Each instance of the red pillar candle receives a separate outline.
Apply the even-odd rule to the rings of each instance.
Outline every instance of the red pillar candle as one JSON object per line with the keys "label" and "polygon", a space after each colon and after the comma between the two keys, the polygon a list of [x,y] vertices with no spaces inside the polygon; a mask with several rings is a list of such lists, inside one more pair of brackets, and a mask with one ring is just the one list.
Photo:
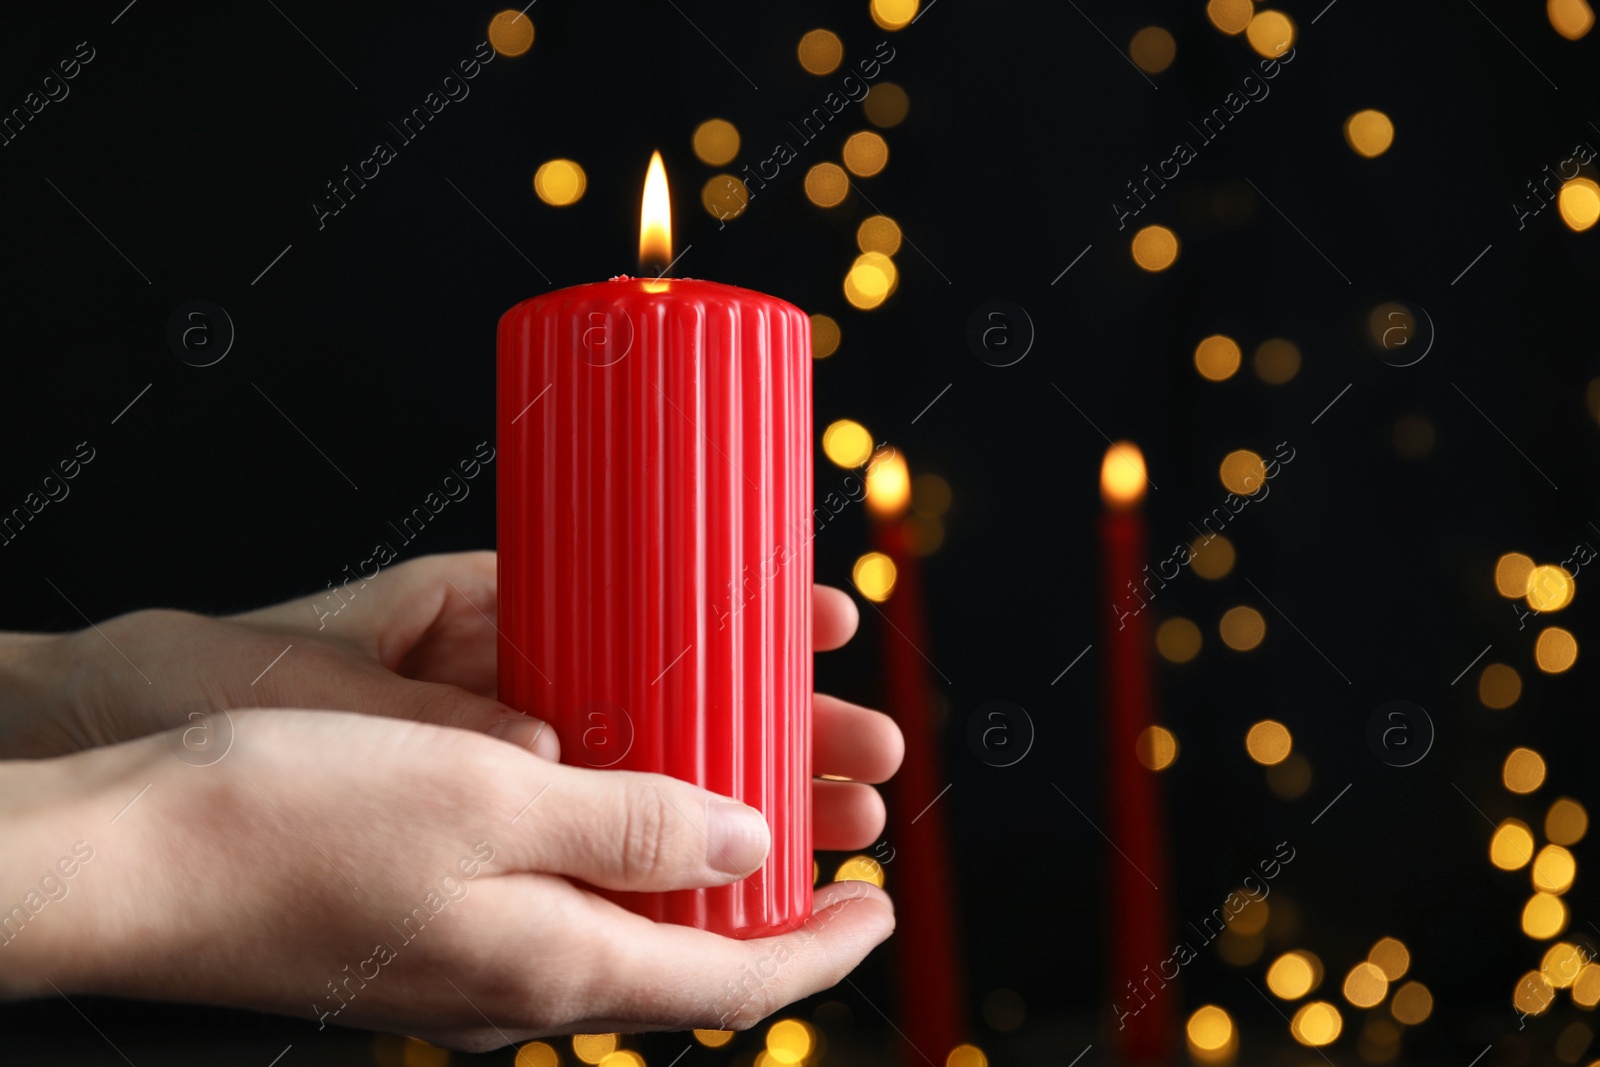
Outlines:
{"label": "red pillar candle", "polygon": [[[810,320],[796,306],[760,293],[706,281],[621,278],[561,290],[517,304],[500,321],[498,339],[499,698],[553,725],[567,763],[665,773],[746,802],[764,813],[773,835],[765,866],[737,884],[705,890],[608,895],[641,915],[746,939],[794,929],[812,908],[811,759],[811,547],[805,535],[812,495]],[[667,200],[658,156],[652,163],[645,202]],[[670,248],[646,249],[654,228],[647,216],[640,256],[670,260]]]}
{"label": "red pillar candle", "polygon": [[1109,605],[1105,637],[1106,765],[1108,781],[1107,835],[1119,851],[1107,852],[1110,925],[1108,948],[1115,1020],[1114,1037],[1123,1064],[1149,1064],[1170,1062],[1177,994],[1160,975],[1160,965],[1170,954],[1173,943],[1168,912],[1158,889],[1168,878],[1158,778],[1138,760],[1139,736],[1154,723],[1154,693],[1150,615],[1143,610],[1147,531],[1140,506],[1148,479],[1139,447],[1125,440],[1108,448],[1102,464],[1101,485],[1106,507],[1101,523],[1104,595]]}
{"label": "red pillar candle", "polygon": [[[894,849],[892,865],[885,869],[896,878],[898,1015],[911,1046],[943,1065],[950,1050],[966,1039],[966,1007],[947,816],[952,799],[942,795],[950,783],[941,754],[940,736],[933,721],[930,669],[924,657],[929,649],[918,562],[909,550],[903,515],[911,494],[907,465],[902,455],[887,449],[875,455],[868,471],[866,503],[875,520],[875,546],[894,563],[895,578],[891,593],[881,608],[886,624],[880,627],[886,680],[885,708],[900,726],[906,744],[902,767],[889,784],[890,798],[887,843]],[[920,1063],[922,1056],[907,1054],[901,1062]]]}

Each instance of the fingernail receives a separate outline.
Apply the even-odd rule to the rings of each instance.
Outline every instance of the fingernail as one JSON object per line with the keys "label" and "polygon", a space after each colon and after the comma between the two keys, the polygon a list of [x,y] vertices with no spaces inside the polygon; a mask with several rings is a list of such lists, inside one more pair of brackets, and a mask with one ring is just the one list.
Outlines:
{"label": "fingernail", "polygon": [[554,760],[559,750],[553,731],[549,731],[545,722],[526,715],[519,714],[502,719],[489,727],[488,734],[547,759]]}
{"label": "fingernail", "polygon": [[712,869],[741,877],[751,874],[761,866],[768,853],[770,836],[766,820],[758,810],[737,801],[717,798],[708,802],[707,816],[708,864]]}

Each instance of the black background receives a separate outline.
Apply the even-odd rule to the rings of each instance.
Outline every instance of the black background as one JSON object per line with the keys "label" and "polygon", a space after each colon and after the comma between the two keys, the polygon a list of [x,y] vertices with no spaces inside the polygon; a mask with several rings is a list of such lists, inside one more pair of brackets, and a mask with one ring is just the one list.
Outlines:
{"label": "black background", "polygon": [[[1510,992],[1544,950],[1517,930],[1526,879],[1487,866],[1488,818],[1538,819],[1558,793],[1594,804],[1592,660],[1559,677],[1533,669],[1532,638],[1491,583],[1494,559],[1515,548],[1552,563],[1600,537],[1585,386],[1597,372],[1592,330],[1597,236],[1570,232],[1550,208],[1519,227],[1513,201],[1597,131],[1595,35],[1573,44],[1554,34],[1539,3],[1284,2],[1301,35],[1279,78],[1138,217],[1178,231],[1183,256],[1161,275],[1137,270],[1109,202],[1258,64],[1252,50],[1208,25],[1201,2],[1058,4],[941,0],[898,35],[873,26],[864,0],[793,7],[712,2],[536,4],[533,51],[495,61],[322,230],[310,204],[482,41],[495,6],[172,2],[96,3],[9,8],[0,19],[0,106],[9,111],[83,40],[97,55],[0,156],[6,271],[0,329],[0,509],[10,510],[81,440],[97,450],[64,499],[0,549],[1,626],[55,631],[84,624],[47,578],[93,619],[151,605],[226,612],[320,590],[493,431],[494,322],[509,305],[540,291],[633,271],[643,164],[659,146],[674,185],[680,275],[733,281],[840,319],[842,350],[816,365],[816,424],[855,417],[955,488],[946,544],[924,567],[944,720],[975,1037],[1000,1061],[1066,1062],[1109,1016],[1100,956],[1106,843],[1050,786],[1062,782],[1101,823],[1097,712],[1100,628],[1094,533],[1103,432],[1140,442],[1157,486],[1147,503],[1154,547],[1178,542],[1223,497],[1215,466],[1229,449],[1291,443],[1297,458],[1230,531],[1240,563],[1221,583],[1181,577],[1154,608],[1195,618],[1207,633],[1199,660],[1161,673],[1163,714],[1183,748],[1162,782],[1172,807],[1176,916],[1207,914],[1279,840],[1299,849],[1274,890],[1299,906],[1300,936],[1338,978],[1382,934],[1403,938],[1439,1009],[1406,1040],[1407,1060],[1533,1062],[1546,1058],[1570,1006],[1518,1033]],[[910,118],[888,132],[890,166],[834,210],[807,203],[801,178],[867,122],[854,106],[722,231],[697,203],[708,169],[689,150],[693,127],[718,115],[742,131],[741,165],[763,158],[843,75],[809,76],[794,59],[800,34],[821,25],[841,34],[849,64],[889,38],[896,54],[880,76],[908,90]],[[142,1067],[202,1039],[263,1063],[288,1041],[311,1063],[325,1038],[294,1021],[87,1000],[88,1014]],[[879,209],[904,226],[900,291],[879,311],[855,312],[840,293],[859,220]],[[1185,1005],[1223,1004],[1261,1049],[1286,1042],[1285,1024],[1251,988],[1265,964],[1233,969],[1209,954],[1185,971]],[[1306,355],[1292,383],[1203,382],[1189,359],[1196,339],[1220,330],[1245,346],[1285,335]],[[1015,768],[985,767],[963,743],[966,715],[994,697],[1024,705],[1039,728],[1037,748]],[[1404,771],[1379,763],[1363,738],[1371,710],[1397,696],[1427,707],[1439,732],[1430,758]],[[1248,724],[1269,715],[1289,725],[1316,778],[1300,801],[1277,801],[1241,745]],[[1025,361],[1003,370],[979,361],[965,343],[968,315],[994,297],[1026,307],[1039,336]],[[180,363],[163,338],[172,309],[197,297],[225,307],[238,332],[228,358],[206,369]],[[1367,311],[1394,298],[1426,308],[1438,336],[1421,364],[1387,367],[1364,340]],[[448,551],[494,543],[492,484],[482,479],[407,551]],[[59,1035],[86,1062],[121,1062],[64,1003],[7,1008],[7,1032]],[[878,696],[876,614],[851,649],[819,660],[819,687],[868,703]],[[818,579],[842,586],[870,538],[857,508],[816,540]],[[528,183],[537,164],[563,155],[586,167],[588,194],[568,210],[541,204]],[[1366,161],[1343,143],[1343,119],[1365,106],[1384,109],[1398,129],[1390,152]],[[1262,608],[1268,641],[1245,656],[1220,647],[1214,620],[1236,602]],[[1498,766],[1513,743],[1545,752],[1551,778],[1532,799],[1502,789]],[[1149,23],[1177,37],[1176,64],[1148,81],[1119,52]],[[1490,712],[1476,701],[1477,671],[1496,659],[1517,667],[1527,687],[1514,709]],[[976,1004],[997,986],[1022,994],[1030,1022],[1009,1037],[985,1028]],[[1424,461],[1397,458],[1391,427],[1404,414],[1431,419],[1439,442]],[[1600,920],[1581,845],[1572,933]],[[1218,220],[1213,197],[1241,190],[1253,207],[1242,222]],[[1585,640],[1589,604],[1581,594],[1558,622]],[[893,1036],[852,993],[865,1042]],[[1333,1061],[1352,1061],[1359,1014],[1350,1010]],[[876,997],[888,981],[875,958],[861,981]],[[818,453],[818,486],[838,474]]]}

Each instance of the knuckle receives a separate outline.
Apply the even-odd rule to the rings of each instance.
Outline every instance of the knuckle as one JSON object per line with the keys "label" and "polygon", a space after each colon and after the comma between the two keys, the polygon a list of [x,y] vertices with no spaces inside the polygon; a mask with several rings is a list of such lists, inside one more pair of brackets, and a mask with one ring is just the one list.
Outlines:
{"label": "knuckle", "polygon": [[671,859],[665,840],[673,816],[666,798],[654,783],[643,777],[632,777],[623,789],[624,806],[619,875],[629,885],[655,883],[666,872]]}

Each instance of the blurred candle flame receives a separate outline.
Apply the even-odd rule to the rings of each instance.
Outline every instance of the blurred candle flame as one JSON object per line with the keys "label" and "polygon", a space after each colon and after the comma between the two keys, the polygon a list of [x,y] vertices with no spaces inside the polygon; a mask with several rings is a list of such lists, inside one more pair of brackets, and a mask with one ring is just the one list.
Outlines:
{"label": "blurred candle flame", "polygon": [[1144,496],[1147,479],[1145,463],[1140,449],[1133,442],[1124,440],[1113,444],[1108,448],[1103,459],[1101,475],[1101,491],[1106,502],[1117,509],[1135,506]]}
{"label": "blurred candle flame", "polygon": [[909,503],[911,492],[909,475],[904,457],[897,450],[885,449],[874,456],[869,467],[866,482],[866,504],[874,514],[884,518],[894,518],[903,512]]}
{"label": "blurred candle flame", "polygon": [[639,250],[641,270],[654,263],[663,270],[672,263],[671,216],[670,198],[667,179],[661,154],[656,150],[651,157],[643,190]]}

